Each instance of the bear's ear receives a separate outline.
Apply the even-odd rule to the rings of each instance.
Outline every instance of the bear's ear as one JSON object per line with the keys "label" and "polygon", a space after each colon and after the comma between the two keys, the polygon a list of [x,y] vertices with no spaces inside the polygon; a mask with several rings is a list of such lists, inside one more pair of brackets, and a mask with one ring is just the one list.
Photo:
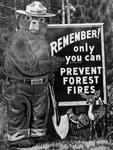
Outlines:
{"label": "bear's ear", "polygon": [[18,16],[17,20],[17,24],[15,25],[17,25],[16,29],[17,27],[16,31],[20,30],[20,28],[23,30],[28,30],[29,22],[29,21],[25,19],[25,15],[20,14],[22,15]]}

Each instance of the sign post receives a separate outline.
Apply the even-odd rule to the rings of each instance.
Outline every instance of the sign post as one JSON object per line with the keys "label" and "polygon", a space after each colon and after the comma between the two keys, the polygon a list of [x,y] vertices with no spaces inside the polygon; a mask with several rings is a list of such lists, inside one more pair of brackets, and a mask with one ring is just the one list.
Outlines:
{"label": "sign post", "polygon": [[93,24],[73,24],[61,25],[63,24],[55,25],[49,25],[48,28],[47,34],[47,38],[50,44],[51,52],[52,57],[53,55],[60,56],[65,58],[65,63],[63,63],[59,70],[55,73],[55,83],[54,87],[56,99],[59,104],[59,106],[68,106],[87,105],[85,99],[84,99],[80,96],[80,92],[83,92],[88,95],[93,94],[98,90],[100,90],[100,98],[104,101],[102,102],[107,103],[106,96],[106,87],[105,66],[104,46],[103,29],[103,23],[97,23]]}

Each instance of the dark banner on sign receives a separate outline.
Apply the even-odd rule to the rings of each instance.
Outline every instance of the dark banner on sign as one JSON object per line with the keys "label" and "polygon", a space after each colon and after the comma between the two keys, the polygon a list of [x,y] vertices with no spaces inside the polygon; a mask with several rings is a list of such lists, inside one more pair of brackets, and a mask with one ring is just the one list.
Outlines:
{"label": "dark banner on sign", "polygon": [[103,25],[102,23],[100,24],[87,24],[59,25],[49,25],[48,28],[47,34],[47,38],[50,44],[51,52],[52,57],[53,55],[60,56],[65,58],[65,61],[60,68],[55,74],[55,85],[54,85],[56,100],[62,105],[84,105],[86,104],[85,99],[83,99],[80,95],[81,91],[88,95],[93,94],[98,90],[100,90],[100,98],[106,102],[106,91],[105,70],[104,50],[103,31]]}

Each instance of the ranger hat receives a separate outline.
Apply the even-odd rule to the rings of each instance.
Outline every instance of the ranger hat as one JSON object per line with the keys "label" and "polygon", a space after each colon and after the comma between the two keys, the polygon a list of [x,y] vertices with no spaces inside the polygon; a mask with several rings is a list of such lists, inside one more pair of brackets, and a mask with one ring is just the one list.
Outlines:
{"label": "ranger hat", "polygon": [[23,10],[16,10],[17,13],[23,14],[28,16],[43,17],[51,17],[55,16],[55,14],[49,13],[47,13],[47,9],[44,5],[43,6],[41,2],[35,1],[34,2],[26,6],[26,10],[25,11]]}

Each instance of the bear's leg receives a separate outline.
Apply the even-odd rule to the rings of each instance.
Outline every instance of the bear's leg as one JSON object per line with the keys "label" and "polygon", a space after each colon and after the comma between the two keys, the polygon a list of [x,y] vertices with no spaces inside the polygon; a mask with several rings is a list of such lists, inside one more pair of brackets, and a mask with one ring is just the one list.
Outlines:
{"label": "bear's leg", "polygon": [[31,108],[30,103],[27,97],[26,97],[22,94],[16,91],[18,91],[16,84],[12,83],[11,85],[11,83],[6,87],[4,89],[4,96],[7,101],[7,107],[8,125],[8,129],[7,133],[9,144],[9,146],[18,147],[28,147],[34,145],[33,140],[30,139],[30,131],[29,126],[31,114]]}
{"label": "bear's leg", "polygon": [[32,102],[32,110],[33,114],[31,115],[33,115],[31,125],[31,137],[34,139],[35,143],[40,142],[45,142],[51,140],[49,136],[46,135],[47,125],[48,117],[50,106],[50,101],[48,93],[48,86],[47,84],[45,85],[40,85],[39,87],[39,85],[35,87],[34,92],[34,98]]}

